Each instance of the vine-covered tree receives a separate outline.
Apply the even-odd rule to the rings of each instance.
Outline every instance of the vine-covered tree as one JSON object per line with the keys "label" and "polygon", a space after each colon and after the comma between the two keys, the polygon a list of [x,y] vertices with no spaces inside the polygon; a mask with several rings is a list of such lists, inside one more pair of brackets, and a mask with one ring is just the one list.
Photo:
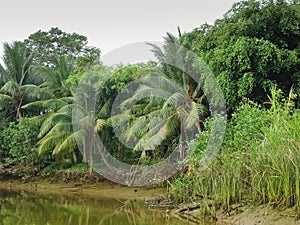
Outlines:
{"label": "vine-covered tree", "polygon": [[202,57],[209,65],[217,77],[219,83],[223,90],[227,103],[228,108],[232,111],[243,101],[243,98],[248,98],[262,104],[267,100],[267,95],[270,91],[271,86],[275,85],[282,89],[287,97],[292,87],[298,93],[300,93],[299,85],[300,79],[300,9],[299,3],[284,0],[272,1],[247,0],[236,3],[223,19],[217,20],[213,26],[202,26],[182,36],[182,43]]}

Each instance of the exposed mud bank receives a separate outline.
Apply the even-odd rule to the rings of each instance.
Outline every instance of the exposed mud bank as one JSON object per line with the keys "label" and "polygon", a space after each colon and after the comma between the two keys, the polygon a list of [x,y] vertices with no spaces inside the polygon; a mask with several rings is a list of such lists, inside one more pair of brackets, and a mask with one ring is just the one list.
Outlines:
{"label": "exposed mud bank", "polygon": [[123,200],[140,200],[145,202],[150,208],[159,209],[163,213],[169,216],[173,216],[188,220],[192,223],[194,222],[199,224],[205,216],[205,221],[210,220],[211,224],[223,225],[300,225],[299,214],[297,214],[295,209],[275,209],[269,206],[262,206],[254,208],[249,206],[239,204],[233,205],[229,211],[222,210],[220,209],[216,211],[213,210],[203,217],[203,209],[201,205],[197,203],[177,205],[167,198],[167,189],[163,187],[152,186],[148,187],[129,187],[116,184],[108,181],[96,173],[85,171],[75,171],[61,170],[49,177],[45,178],[38,176],[11,176],[4,172],[0,178],[0,188],[24,192],[24,194],[29,193],[35,193],[43,195],[55,194],[56,195],[64,195],[70,197],[86,197],[95,199],[112,198]]}

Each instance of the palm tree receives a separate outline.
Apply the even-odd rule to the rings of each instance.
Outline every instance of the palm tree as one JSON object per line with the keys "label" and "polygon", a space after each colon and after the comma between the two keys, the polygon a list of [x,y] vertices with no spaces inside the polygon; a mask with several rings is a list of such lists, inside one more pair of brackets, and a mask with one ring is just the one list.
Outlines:
{"label": "palm tree", "polygon": [[[184,158],[186,154],[187,144],[187,135],[184,131],[191,131],[199,133],[201,130],[201,123],[208,114],[208,110],[205,104],[203,94],[201,90],[201,83],[187,75],[194,72],[190,64],[187,62],[188,52],[185,48],[181,47],[181,33],[179,29],[179,39],[171,34],[167,33],[167,37],[165,37],[165,43],[162,49],[155,45],[150,44],[153,48],[152,50],[158,60],[159,67],[152,70],[144,70],[145,76],[129,89],[134,90],[131,97],[123,99],[115,115],[111,118],[115,126],[117,126],[119,131],[119,135],[124,143],[130,143],[133,150],[138,150],[142,151],[141,157],[145,157],[147,150],[153,150],[164,140],[169,138],[169,146],[173,141],[174,137],[177,137],[177,147],[180,149],[180,157]],[[129,126],[127,121],[130,121]],[[180,133],[180,139],[178,139]]]}
{"label": "palm tree", "polygon": [[[38,144],[39,145],[38,149],[40,154],[45,153],[51,153],[54,157],[67,158],[72,155],[73,162],[78,162],[81,155],[77,146],[76,138],[81,138],[81,143],[88,143],[89,136],[87,132],[90,127],[94,126],[96,130],[101,128],[101,122],[105,122],[101,120],[97,120],[95,126],[90,118],[86,117],[80,121],[77,126],[82,126],[83,128],[74,132],[73,130],[72,111],[74,107],[73,103],[67,103],[55,112],[48,114],[46,119],[42,123],[39,135],[40,140]],[[85,162],[88,155],[88,152],[83,152],[83,159]],[[86,127],[83,127],[84,123]]]}
{"label": "palm tree", "polygon": [[24,115],[24,111],[22,108],[23,105],[38,98],[41,91],[41,89],[37,84],[33,73],[32,66],[33,53],[30,53],[24,44],[20,42],[15,42],[11,44],[5,43],[4,46],[4,53],[3,58],[4,66],[0,65],[0,77],[2,84],[0,91],[0,108],[3,110],[7,110],[9,115],[10,116],[14,115],[15,118],[20,118]]}
{"label": "palm tree", "polygon": [[66,97],[74,94],[71,89],[67,86],[66,82],[69,77],[74,73],[74,69],[73,65],[68,57],[64,56],[55,56],[53,60],[53,66],[51,67],[45,67],[43,66],[38,69],[38,72],[41,77],[43,77],[44,83],[43,85],[47,87],[52,92],[53,96],[53,97],[57,98]]}
{"label": "palm tree", "polygon": [[[39,68],[39,71],[42,75],[44,79],[43,85],[51,91],[51,98],[43,100],[32,102],[23,106],[23,108],[27,109],[39,107],[47,113],[32,118],[32,122],[38,123],[40,126],[40,132],[38,136],[40,140],[38,143],[38,150],[40,154],[48,153],[57,158],[71,158],[74,162],[78,162],[81,156],[77,144],[78,138],[83,145],[82,149],[84,149],[83,156],[83,160],[85,161],[90,157],[89,152],[85,150],[90,147],[88,145],[89,133],[86,131],[94,130],[93,134],[101,129],[104,125],[105,121],[101,119],[96,119],[89,115],[84,105],[77,105],[74,102],[75,97],[71,88],[66,82],[69,77],[73,74],[74,70],[71,63],[64,57],[55,57],[55,63],[53,67],[49,68]],[[84,115],[75,125],[72,116],[73,110],[76,105],[77,113]],[[73,126],[80,127],[78,130],[73,131]],[[90,91],[94,88],[91,86]]]}

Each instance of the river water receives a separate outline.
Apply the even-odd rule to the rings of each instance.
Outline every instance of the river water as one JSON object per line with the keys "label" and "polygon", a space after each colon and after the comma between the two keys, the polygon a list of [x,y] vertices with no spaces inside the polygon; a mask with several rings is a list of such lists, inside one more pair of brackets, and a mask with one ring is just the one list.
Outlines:
{"label": "river water", "polygon": [[1,189],[0,192],[0,225],[160,225],[164,224],[171,225],[191,225],[191,222],[178,219],[179,218],[171,217],[160,211],[154,210],[149,210],[142,202],[131,200],[122,200],[122,201],[110,198],[94,199],[75,196],[71,197],[52,195],[42,196],[33,195],[28,192],[17,192]]}

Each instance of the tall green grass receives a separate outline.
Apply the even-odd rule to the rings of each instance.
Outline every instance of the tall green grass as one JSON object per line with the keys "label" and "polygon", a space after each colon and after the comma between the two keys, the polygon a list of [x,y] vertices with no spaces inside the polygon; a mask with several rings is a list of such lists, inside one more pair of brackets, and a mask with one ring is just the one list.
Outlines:
{"label": "tall green grass", "polygon": [[215,205],[221,205],[225,208],[229,208],[231,204],[243,202],[258,204],[270,204],[276,207],[296,207],[299,212],[300,210],[300,112],[293,109],[291,98],[286,100],[282,99],[280,91],[273,89],[271,95],[268,110],[252,103],[247,103],[240,107],[229,122],[227,132],[223,146],[219,155],[212,165],[205,171],[197,171],[198,164],[203,153],[209,136],[209,129],[200,135],[196,143],[192,143],[191,147],[194,151],[189,169],[190,173],[186,173],[174,181],[169,186],[169,192],[172,198],[178,202],[193,201],[200,201],[200,199],[212,199]]}

